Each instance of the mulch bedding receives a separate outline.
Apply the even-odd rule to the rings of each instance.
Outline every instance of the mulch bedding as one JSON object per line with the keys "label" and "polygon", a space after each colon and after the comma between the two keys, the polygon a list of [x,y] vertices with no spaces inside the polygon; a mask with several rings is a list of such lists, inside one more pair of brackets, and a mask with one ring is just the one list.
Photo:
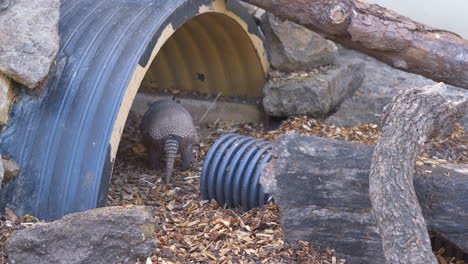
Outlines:
{"label": "mulch bedding", "polygon": [[[127,122],[118,153],[108,199],[109,205],[145,205],[153,207],[158,225],[156,237],[159,246],[152,257],[144,260],[136,260],[136,263],[310,263],[337,264],[346,262],[336,257],[333,249],[319,248],[304,241],[288,243],[283,240],[279,211],[274,202],[262,208],[245,211],[222,208],[214,201],[201,201],[199,193],[199,180],[204,158],[212,143],[221,136],[227,133],[236,133],[269,141],[273,141],[281,135],[290,132],[344,140],[375,145],[380,130],[378,126],[373,124],[365,124],[348,128],[328,126],[317,120],[305,117],[288,118],[277,130],[266,131],[261,124],[244,124],[221,122],[199,128],[200,141],[194,152],[195,158],[191,170],[181,171],[178,159],[171,184],[167,186],[161,183],[161,171],[152,171],[145,167],[145,149],[139,142],[138,128],[139,118],[131,114]],[[417,168],[425,165],[436,166],[448,162],[468,164],[468,137],[461,126],[457,125],[450,135],[428,141],[417,160]],[[8,263],[4,247],[4,243],[12,231],[30,226],[32,218],[18,218],[11,211],[0,218],[0,263]],[[440,262],[461,264],[463,261],[441,257],[442,249],[437,254]]]}

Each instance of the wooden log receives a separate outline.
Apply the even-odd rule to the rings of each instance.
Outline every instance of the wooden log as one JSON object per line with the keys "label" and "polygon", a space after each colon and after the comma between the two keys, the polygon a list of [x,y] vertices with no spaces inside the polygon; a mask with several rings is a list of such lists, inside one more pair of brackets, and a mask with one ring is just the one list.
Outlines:
{"label": "wooden log", "polygon": [[435,85],[405,90],[396,95],[386,107],[383,115],[382,130],[373,154],[369,178],[369,185],[370,197],[374,214],[381,234],[386,263],[416,264],[420,263],[439,264],[433,253],[425,221],[413,185],[413,178],[417,153],[427,139],[438,135],[440,131],[447,131],[465,112],[467,105],[467,101],[453,102],[447,98],[445,85],[440,83]]}
{"label": "wooden log", "polygon": [[387,64],[405,71],[419,74],[432,79],[468,89],[468,41],[453,33],[423,25],[375,4],[368,4],[358,0],[242,0],[262,8],[277,16],[300,24],[320,34],[326,38],[338,43],[348,48],[358,50],[376,58]]}
{"label": "wooden log", "polygon": [[[284,236],[287,241],[307,240],[313,245],[334,248],[340,257],[347,259],[349,263],[385,263],[380,234],[373,215],[369,194],[369,174],[373,147],[368,145],[316,137],[287,134],[279,138],[273,145],[272,153],[275,158],[263,168],[261,182],[268,193],[272,194],[281,212]],[[456,169],[439,168],[426,175],[415,175],[414,180],[415,189],[429,230],[440,233],[467,254],[468,252],[468,196],[466,191],[468,187],[468,166]]]}

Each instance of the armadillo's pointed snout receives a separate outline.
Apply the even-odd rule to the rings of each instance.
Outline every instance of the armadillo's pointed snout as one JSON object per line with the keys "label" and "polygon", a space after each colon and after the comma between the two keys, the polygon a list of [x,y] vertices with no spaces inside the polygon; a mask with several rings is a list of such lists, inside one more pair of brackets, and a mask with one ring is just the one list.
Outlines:
{"label": "armadillo's pointed snout", "polygon": [[170,183],[170,178],[171,178],[174,166],[174,162],[178,151],[179,145],[179,144],[178,140],[174,139],[168,139],[165,141],[164,148],[166,160],[166,172],[164,181],[166,185]]}

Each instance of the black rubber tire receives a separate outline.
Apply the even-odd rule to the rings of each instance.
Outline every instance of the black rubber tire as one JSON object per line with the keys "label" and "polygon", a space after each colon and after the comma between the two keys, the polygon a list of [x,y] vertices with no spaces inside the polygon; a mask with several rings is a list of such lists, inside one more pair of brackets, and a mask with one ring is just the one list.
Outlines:
{"label": "black rubber tire", "polygon": [[[201,5],[212,5],[212,0],[62,0],[60,26],[61,45],[56,61],[55,69],[43,88],[41,96],[22,94],[19,101],[12,110],[8,126],[0,135],[0,151],[16,160],[22,170],[13,182],[4,185],[0,192],[1,196],[0,207],[13,209],[19,215],[31,214],[41,219],[52,220],[73,212],[82,211],[105,205],[114,159],[111,154],[110,140],[120,108],[132,75],[137,67],[144,67],[149,63],[150,55],[164,28],[170,24],[175,29],[199,14]],[[228,0],[226,6],[248,23],[250,32],[258,30],[254,22],[237,2]]]}

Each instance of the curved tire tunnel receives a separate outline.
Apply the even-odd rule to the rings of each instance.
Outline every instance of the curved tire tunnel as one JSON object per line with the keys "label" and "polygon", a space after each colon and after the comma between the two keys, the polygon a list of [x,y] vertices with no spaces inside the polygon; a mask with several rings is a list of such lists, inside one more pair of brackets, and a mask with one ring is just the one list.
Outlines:
{"label": "curved tire tunnel", "polygon": [[255,23],[237,1],[228,0],[62,0],[60,25],[61,45],[52,74],[42,88],[40,95],[21,94],[18,104],[12,109],[8,126],[0,135],[0,151],[18,161],[21,171],[13,181],[4,185],[1,190],[1,208],[9,207],[19,215],[30,214],[46,220],[56,219],[68,213],[86,210],[105,205],[113,164],[125,122],[136,93],[141,84],[171,89],[198,90],[215,94],[222,90],[224,95],[260,96],[268,65],[261,35]]}

